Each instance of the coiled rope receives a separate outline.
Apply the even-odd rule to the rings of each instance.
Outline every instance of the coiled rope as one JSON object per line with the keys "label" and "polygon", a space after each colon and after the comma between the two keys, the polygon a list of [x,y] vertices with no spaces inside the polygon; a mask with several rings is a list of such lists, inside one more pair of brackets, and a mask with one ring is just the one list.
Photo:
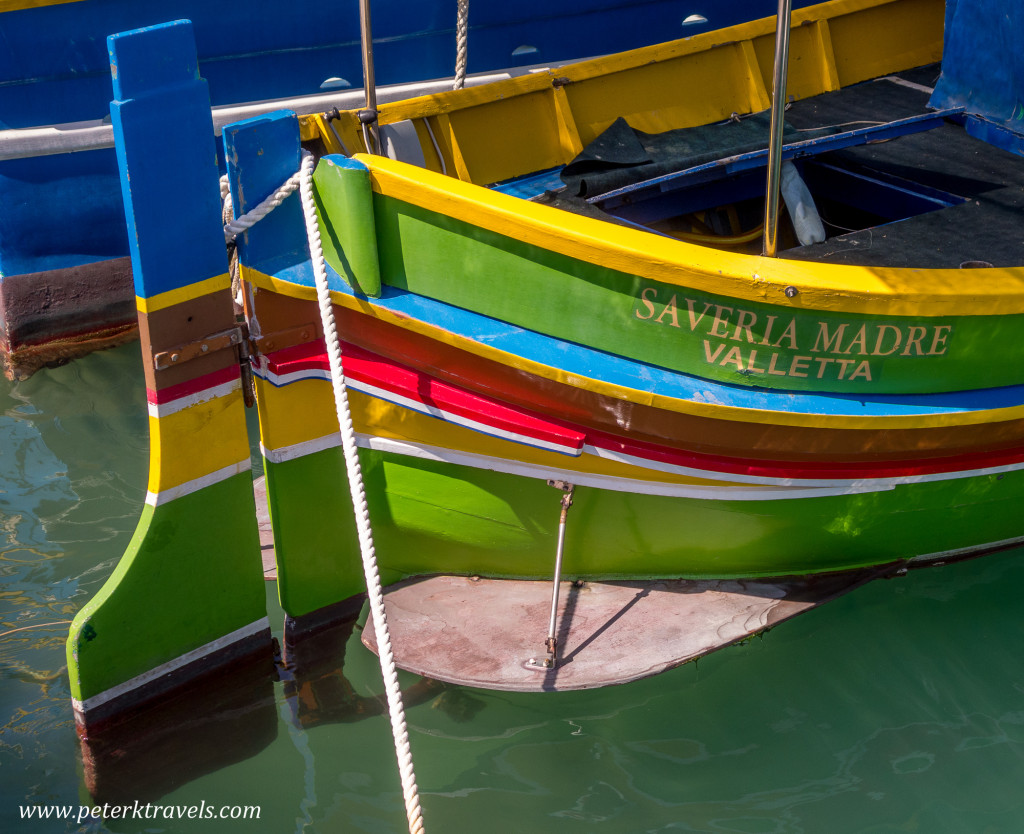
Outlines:
{"label": "coiled rope", "polygon": [[312,189],[312,177],[315,161],[311,153],[303,149],[300,169],[272,194],[251,211],[224,226],[225,239],[229,241],[268,214],[298,187],[300,194],[328,356],[335,402],[369,602],[378,645],[378,653],[384,683],[410,834],[421,834],[424,830],[403,704],[384,606],[383,594],[377,563],[368,506],[344,376],[340,341],[330,296]]}
{"label": "coiled rope", "polygon": [[328,287],[326,271],[312,190],[313,155],[304,150],[300,172],[300,191],[321,316],[327,347],[336,407],[345,459],[370,607],[377,639],[380,664],[383,676],[410,833],[415,834],[424,830],[402,700],[386,617],[382,589],[377,564],[368,507],[346,388],[340,342]]}
{"label": "coiled rope", "polygon": [[469,0],[458,0],[457,35],[457,57],[454,84],[453,89],[460,89],[464,87],[468,57],[468,20]]}

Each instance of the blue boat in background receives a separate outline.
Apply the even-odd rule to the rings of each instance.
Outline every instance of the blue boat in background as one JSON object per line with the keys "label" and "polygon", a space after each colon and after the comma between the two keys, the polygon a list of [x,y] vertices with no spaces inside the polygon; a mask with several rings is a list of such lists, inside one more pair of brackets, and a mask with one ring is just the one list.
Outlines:
{"label": "blue boat in background", "polygon": [[[128,242],[109,118],[111,87],[106,35],[184,17],[193,21],[202,76],[208,83],[217,126],[282,106],[305,113],[358,106],[363,81],[358,3],[258,0],[245,4],[244,13],[220,0],[199,3],[186,0],[5,0],[0,7],[0,153],[0,359],[9,378],[25,377],[40,367],[135,338],[136,324]],[[661,42],[774,14],[773,0],[517,0],[473,0],[468,15],[468,74],[509,73]],[[381,100],[388,100],[387,86],[402,85],[395,96],[410,97],[410,83],[446,78],[422,89],[433,93],[449,85],[457,63],[457,0],[444,3],[373,0],[374,70]]]}

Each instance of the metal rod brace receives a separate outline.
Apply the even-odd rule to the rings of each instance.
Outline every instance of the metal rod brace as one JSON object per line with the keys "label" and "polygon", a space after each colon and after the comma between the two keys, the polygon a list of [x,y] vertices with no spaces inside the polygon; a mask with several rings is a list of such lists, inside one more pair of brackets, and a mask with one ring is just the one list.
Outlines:
{"label": "metal rod brace", "polygon": [[551,603],[549,619],[548,635],[545,643],[547,657],[540,661],[532,657],[527,664],[535,668],[552,669],[557,666],[557,613],[567,517],[568,511],[573,502],[574,484],[560,480],[547,480],[548,485],[562,491],[561,507]]}

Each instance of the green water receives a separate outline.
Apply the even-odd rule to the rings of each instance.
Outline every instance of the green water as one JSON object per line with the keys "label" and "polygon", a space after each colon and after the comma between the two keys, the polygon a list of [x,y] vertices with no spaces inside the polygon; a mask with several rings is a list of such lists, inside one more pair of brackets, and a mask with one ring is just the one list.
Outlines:
{"label": "green water", "polygon": [[[596,692],[526,695],[455,689],[408,710],[411,742],[427,832],[779,832],[1024,832],[1024,630],[1019,599],[1024,582],[1024,552],[1013,551],[870,585],[749,642],[652,679]],[[66,624],[0,637],[0,832],[102,831],[161,832],[403,832],[406,826],[389,726],[380,715],[346,713],[343,720],[302,727],[295,717],[299,705],[280,682],[272,685],[270,735],[251,756],[242,740],[222,750],[228,763],[204,773],[185,763],[163,787],[160,805],[260,805],[260,822],[146,819],[75,822],[20,820],[21,805],[91,805],[72,716],[63,649]],[[109,575],[129,539],[145,495],[147,440],[145,393],[135,344],[0,388],[0,631],[70,619]],[[376,658],[351,639],[344,671],[359,696],[382,692]],[[268,583],[270,619],[279,635],[282,615]]]}

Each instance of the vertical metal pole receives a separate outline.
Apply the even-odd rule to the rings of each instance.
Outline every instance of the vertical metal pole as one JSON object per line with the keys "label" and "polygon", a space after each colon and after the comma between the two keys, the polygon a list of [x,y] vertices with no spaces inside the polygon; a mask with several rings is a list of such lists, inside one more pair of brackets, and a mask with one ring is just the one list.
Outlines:
{"label": "vertical metal pole", "polygon": [[562,491],[561,507],[551,603],[547,638],[546,643],[547,656],[542,662],[533,657],[525,663],[527,667],[540,670],[545,669],[553,669],[557,664],[557,613],[567,517],[568,512],[573,500],[574,484],[559,480],[549,480],[547,484]]}
{"label": "vertical metal pole", "polygon": [[781,153],[788,70],[789,40],[791,20],[791,0],[779,0],[777,16],[776,44],[774,60],[774,69],[768,167],[763,255],[776,258],[777,246],[780,180],[781,176]]}
{"label": "vertical metal pole", "polygon": [[[379,153],[379,136],[377,126],[377,109],[373,53],[372,28],[370,4],[370,0],[360,0],[360,23],[363,69],[365,97],[365,108],[359,112],[359,118],[363,125],[364,135],[370,153]],[[367,140],[367,130],[370,136]]]}
{"label": "vertical metal pole", "polygon": [[556,633],[558,600],[567,516],[568,510],[572,503],[573,485],[569,484],[564,487],[565,491],[562,497],[556,557],[552,598],[549,620],[548,636],[546,642],[549,664],[553,668],[557,662],[557,637]]}

